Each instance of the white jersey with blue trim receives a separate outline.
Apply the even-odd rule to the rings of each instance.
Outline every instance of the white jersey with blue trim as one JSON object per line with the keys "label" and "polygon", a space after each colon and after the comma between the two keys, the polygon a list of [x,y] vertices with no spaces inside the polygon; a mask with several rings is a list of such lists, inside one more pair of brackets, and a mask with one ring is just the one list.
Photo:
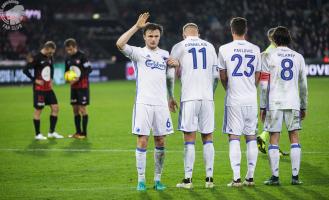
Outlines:
{"label": "white jersey with blue trim", "polygon": [[226,106],[257,106],[257,90],[255,80],[255,72],[261,72],[261,63],[260,48],[257,46],[245,40],[235,40],[227,44],[223,45],[219,48],[218,61],[220,70],[227,70],[227,75],[228,79],[226,95]]}
{"label": "white jersey with blue trim", "polygon": [[132,60],[135,68],[136,74],[136,103],[151,105],[159,105],[168,106],[167,99],[167,88],[166,84],[167,70],[167,66],[166,61],[169,56],[169,52],[165,50],[159,48],[152,50],[146,47],[139,47],[131,46],[126,44],[122,50],[123,54]]}
{"label": "white jersey with blue trim", "polygon": [[190,37],[190,36],[173,46],[171,53],[171,57],[178,60],[180,64],[181,70],[181,101],[200,100],[213,100],[213,80],[216,75],[218,76],[217,67],[217,55],[214,46],[210,43],[197,37]]}
{"label": "white jersey with blue trim", "polygon": [[278,47],[267,54],[262,60],[262,71],[270,74],[270,80],[267,93],[268,91],[267,108],[268,110],[287,109],[293,109],[295,110],[306,109],[307,105],[307,82],[305,62],[303,56],[287,47]]}

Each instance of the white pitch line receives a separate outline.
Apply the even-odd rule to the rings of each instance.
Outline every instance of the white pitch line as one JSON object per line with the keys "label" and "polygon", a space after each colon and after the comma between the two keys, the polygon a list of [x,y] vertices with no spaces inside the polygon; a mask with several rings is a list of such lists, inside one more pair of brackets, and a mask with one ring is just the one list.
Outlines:
{"label": "white pitch line", "polygon": [[[45,149],[38,148],[32,149],[25,149],[11,148],[7,148],[5,149],[0,149],[0,152],[5,152],[7,151],[12,152],[16,151],[23,152],[135,152],[135,149],[67,149],[63,148]],[[329,152],[321,152],[313,151],[315,152],[302,151],[302,154],[323,154],[328,155],[329,153]],[[166,152],[171,153],[183,153],[183,150],[166,150]],[[221,153],[228,153],[228,151],[216,151],[214,152]],[[148,152],[153,152],[153,150],[148,150]],[[195,151],[198,152],[204,152],[202,151]],[[245,152],[243,151],[242,151],[243,153]]]}

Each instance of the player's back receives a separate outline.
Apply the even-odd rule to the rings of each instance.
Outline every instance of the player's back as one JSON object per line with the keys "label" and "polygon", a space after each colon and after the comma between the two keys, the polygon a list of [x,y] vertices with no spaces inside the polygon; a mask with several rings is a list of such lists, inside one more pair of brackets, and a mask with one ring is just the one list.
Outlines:
{"label": "player's back", "polygon": [[197,37],[188,37],[182,41],[174,46],[171,53],[172,57],[179,60],[180,65],[181,69],[181,80],[182,84],[181,93],[181,101],[200,100],[213,100],[213,74],[217,66],[217,57],[215,49],[212,44],[208,42]]}
{"label": "player's back", "polygon": [[262,70],[270,73],[269,99],[268,105],[270,110],[277,109],[293,109],[300,110],[299,87],[299,79],[302,78],[306,79],[305,64],[303,56],[287,47],[278,47],[270,52],[263,60],[262,65],[264,69]]}
{"label": "player's back", "polygon": [[236,40],[224,45],[219,48],[219,68],[227,70],[228,81],[226,101],[226,106],[257,106],[257,91],[255,81],[255,72],[262,70],[260,65],[261,61],[260,55],[260,51],[259,47],[245,40]]}

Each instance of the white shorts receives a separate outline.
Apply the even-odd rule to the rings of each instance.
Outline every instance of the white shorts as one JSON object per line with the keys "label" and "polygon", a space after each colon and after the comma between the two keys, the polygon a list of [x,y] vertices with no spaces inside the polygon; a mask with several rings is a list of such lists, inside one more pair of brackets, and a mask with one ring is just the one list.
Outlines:
{"label": "white shorts", "polygon": [[203,134],[206,134],[213,133],[215,124],[214,119],[214,101],[206,100],[192,100],[194,101],[189,101],[181,102],[180,109],[178,126],[178,130],[185,132],[195,132],[197,131]]}
{"label": "white shorts", "polygon": [[256,134],[257,124],[257,107],[255,106],[225,106],[224,112],[223,127],[223,133],[237,135],[254,135]]}
{"label": "white shorts", "polygon": [[173,133],[173,129],[172,122],[169,109],[168,106],[149,105],[143,104],[135,104],[134,106],[132,120],[132,133],[138,135],[150,135],[151,128],[154,136],[161,136]]}
{"label": "white shorts", "polygon": [[282,125],[284,120],[286,127],[288,131],[299,130],[301,129],[300,111],[298,110],[286,109],[288,110],[270,110],[266,112],[266,116],[264,124],[264,130],[270,132],[281,132],[282,130]]}

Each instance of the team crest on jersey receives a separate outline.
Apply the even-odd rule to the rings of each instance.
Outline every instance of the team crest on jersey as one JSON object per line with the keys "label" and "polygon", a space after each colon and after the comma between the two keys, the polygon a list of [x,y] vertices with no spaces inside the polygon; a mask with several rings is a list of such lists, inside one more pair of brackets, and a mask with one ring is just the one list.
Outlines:
{"label": "team crest on jersey", "polygon": [[153,69],[157,69],[164,70],[166,69],[166,65],[165,62],[159,63],[161,62],[157,62],[149,59],[145,61],[145,65],[150,68]]}
{"label": "team crest on jersey", "polygon": [[78,58],[76,61],[77,64],[80,64],[80,60]]}

